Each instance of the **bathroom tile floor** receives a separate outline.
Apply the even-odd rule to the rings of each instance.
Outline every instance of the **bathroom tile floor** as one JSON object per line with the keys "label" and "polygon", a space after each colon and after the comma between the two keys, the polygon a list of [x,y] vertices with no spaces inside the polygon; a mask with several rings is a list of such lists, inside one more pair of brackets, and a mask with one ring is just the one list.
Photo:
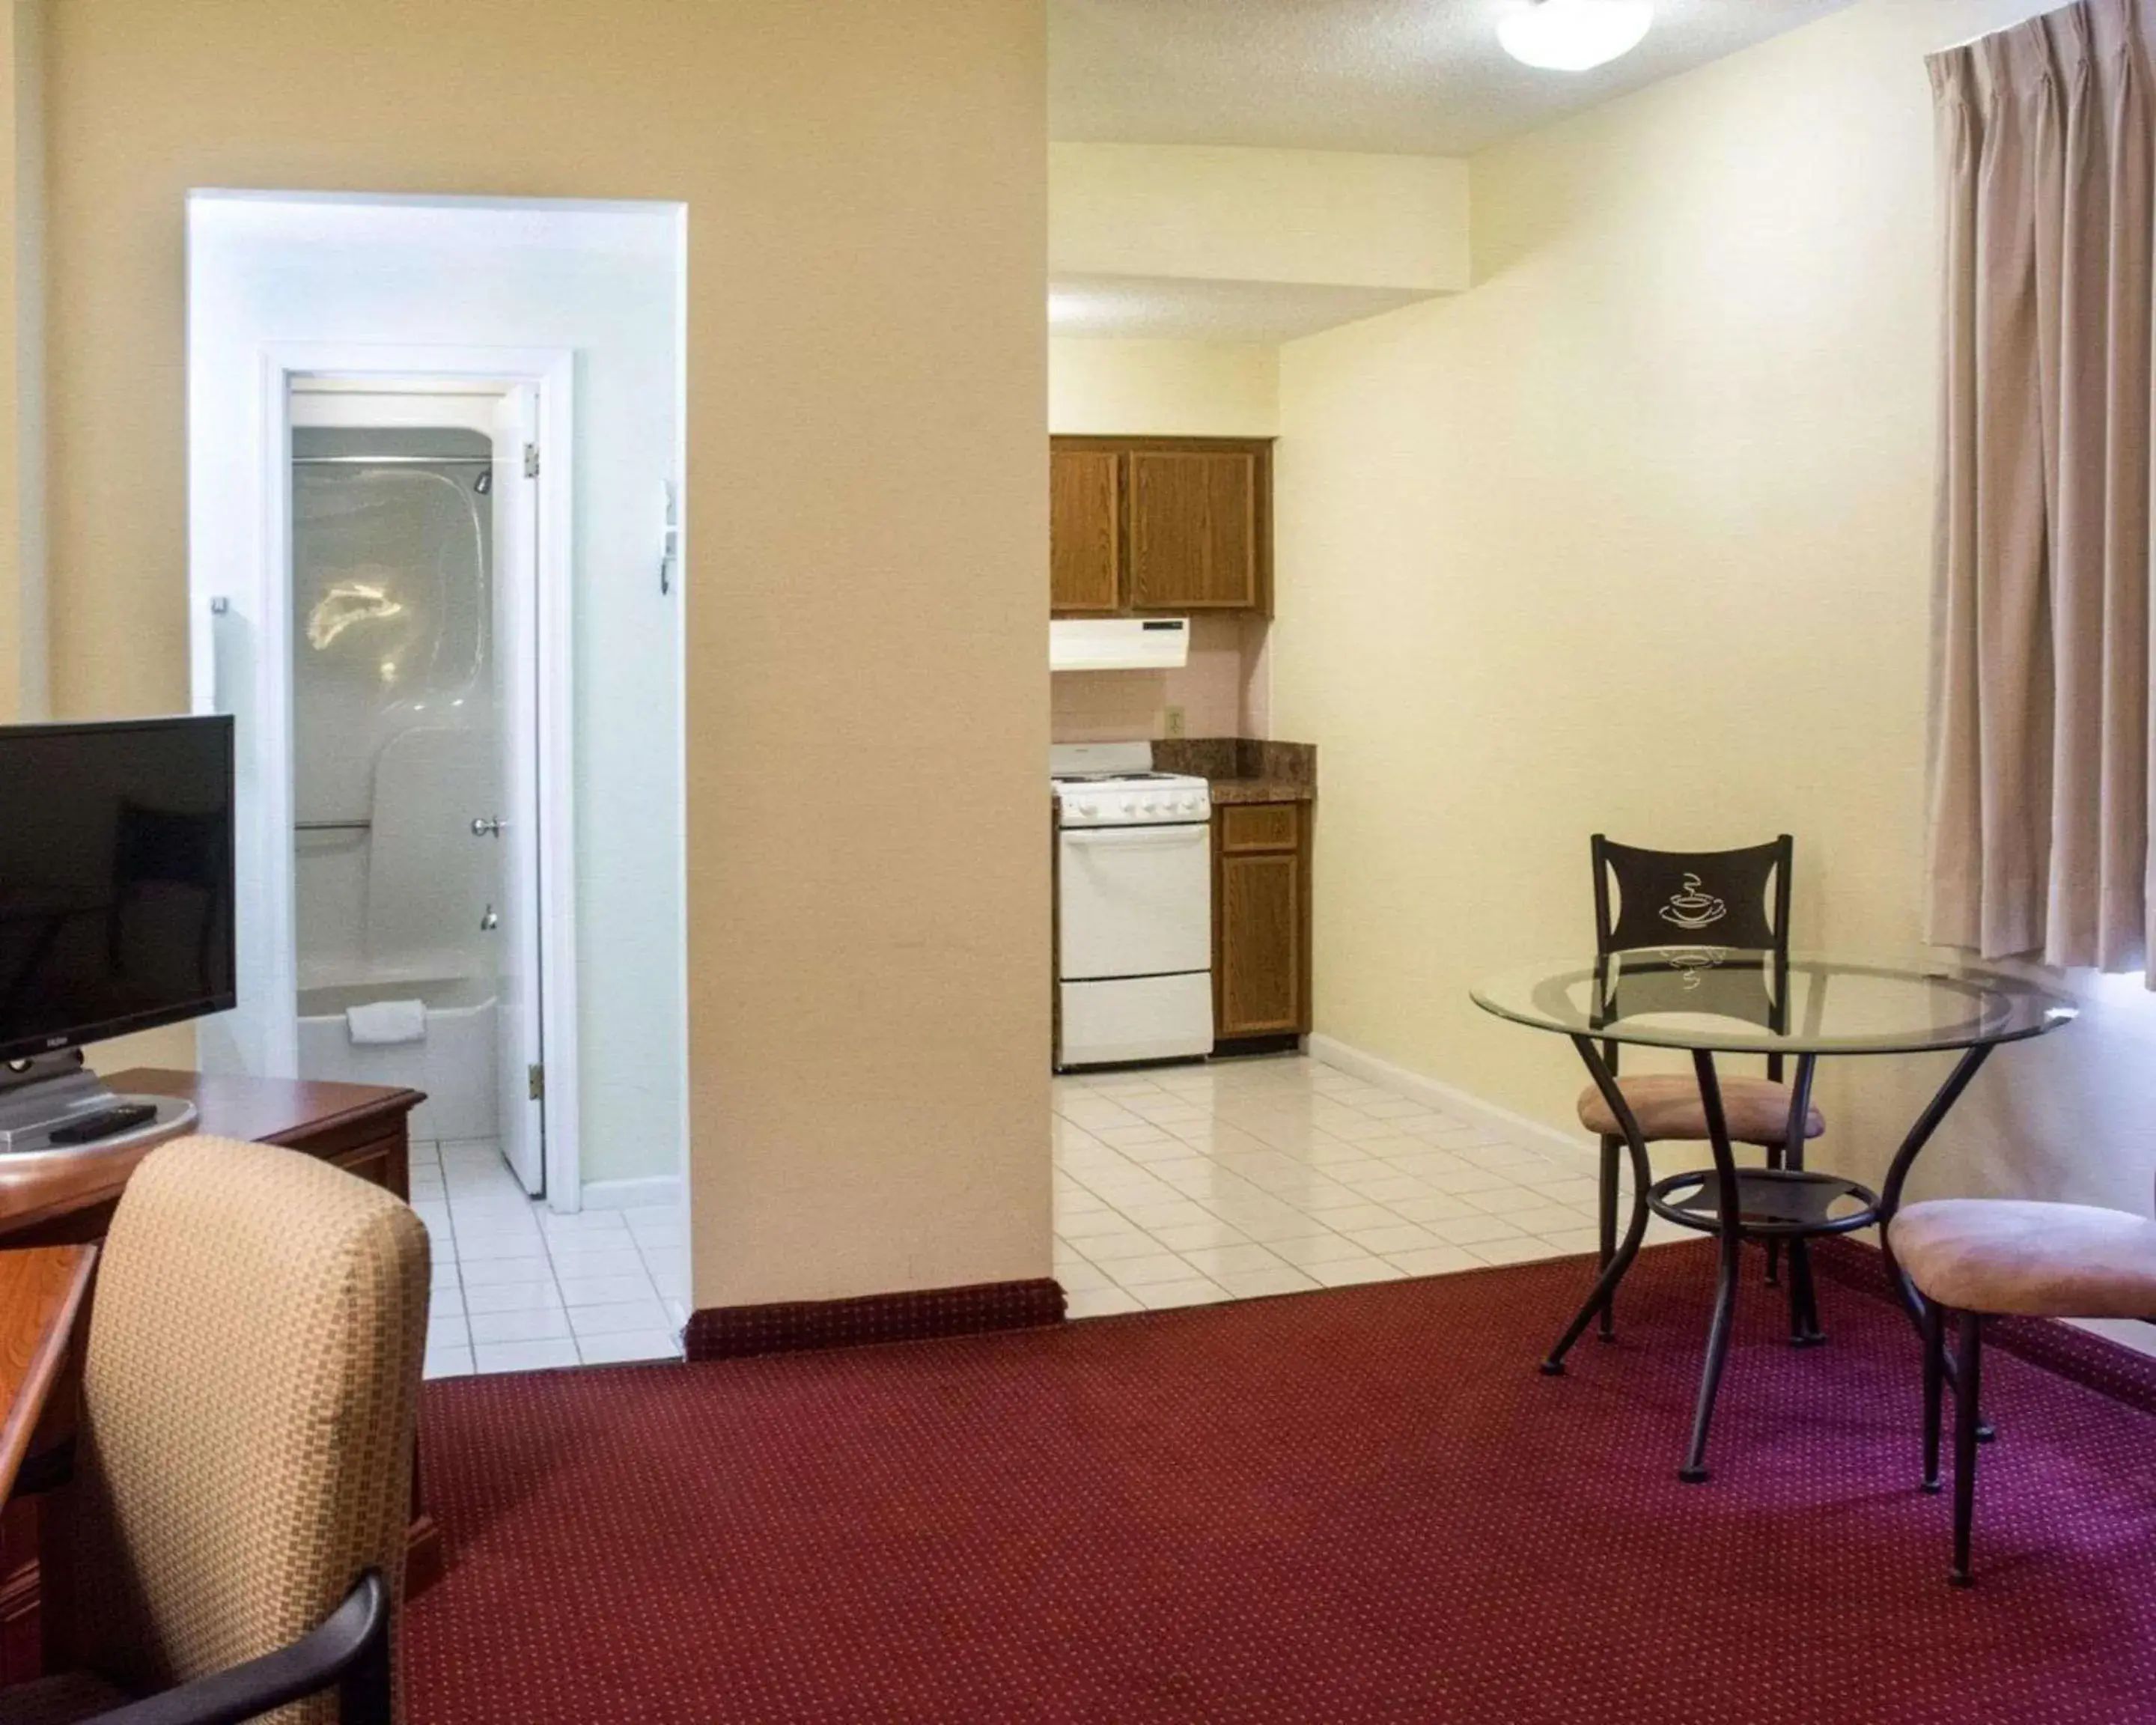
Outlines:
{"label": "bathroom tile floor", "polygon": [[412,1199],[431,1235],[434,1276],[426,1362],[429,1378],[677,1358],[688,1310],[687,1217],[684,1205],[557,1214],[526,1195],[490,1139],[413,1144]]}
{"label": "bathroom tile floor", "polygon": [[[1419,1100],[1302,1055],[1055,1079],[1054,1087],[1055,1274],[1066,1291],[1070,1317],[1086,1317],[1460,1271],[1594,1250],[1596,1178],[1594,1153],[1450,1117]],[[1656,1219],[1647,1240],[1686,1237],[1685,1231]]]}

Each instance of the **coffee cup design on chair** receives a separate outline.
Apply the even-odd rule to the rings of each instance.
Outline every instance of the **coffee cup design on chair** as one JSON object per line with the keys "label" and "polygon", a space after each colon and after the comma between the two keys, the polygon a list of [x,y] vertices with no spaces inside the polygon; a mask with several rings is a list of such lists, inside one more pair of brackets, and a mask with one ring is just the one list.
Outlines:
{"label": "coffee cup design on chair", "polygon": [[1727,917],[1727,909],[1724,901],[1702,891],[1701,877],[1688,872],[1683,877],[1683,886],[1659,911],[1661,919],[1678,927],[1694,931],[1707,928]]}

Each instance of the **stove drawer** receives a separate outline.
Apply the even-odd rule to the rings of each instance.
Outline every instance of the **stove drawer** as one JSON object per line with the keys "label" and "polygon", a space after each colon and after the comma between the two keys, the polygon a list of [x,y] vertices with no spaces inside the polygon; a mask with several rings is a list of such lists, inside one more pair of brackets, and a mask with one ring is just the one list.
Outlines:
{"label": "stove drawer", "polygon": [[1060,989],[1060,1029],[1055,1063],[1060,1067],[1126,1064],[1149,1060],[1203,1057],[1211,1052],[1215,1039],[1209,973],[1196,973],[1064,983]]}

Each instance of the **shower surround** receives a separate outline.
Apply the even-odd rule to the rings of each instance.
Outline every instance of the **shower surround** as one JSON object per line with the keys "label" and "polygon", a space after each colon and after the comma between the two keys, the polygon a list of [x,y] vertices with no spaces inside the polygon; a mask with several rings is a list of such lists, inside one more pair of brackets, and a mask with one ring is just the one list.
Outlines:
{"label": "shower surround", "polygon": [[[410,1086],[429,1096],[412,1128],[418,1137],[478,1138],[496,1132],[495,955],[490,937],[502,892],[498,845],[473,826],[501,809],[501,738],[492,638],[491,439],[470,429],[382,429],[300,427],[293,432],[293,695],[299,1053],[303,1076]],[[354,1044],[344,1014],[352,1005],[417,998],[427,1009],[424,1041],[388,1045]]]}

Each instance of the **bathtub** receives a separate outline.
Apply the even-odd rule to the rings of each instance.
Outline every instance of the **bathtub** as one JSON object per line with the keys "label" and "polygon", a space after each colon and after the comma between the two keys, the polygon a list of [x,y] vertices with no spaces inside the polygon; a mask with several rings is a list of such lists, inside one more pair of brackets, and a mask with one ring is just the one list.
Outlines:
{"label": "bathtub", "polygon": [[[298,1073],[303,1078],[400,1086],[424,1092],[428,1100],[411,1117],[411,1135],[417,1140],[492,1138],[498,1133],[496,1001],[492,978],[465,978],[351,983],[302,988],[298,994]],[[426,1003],[427,1034],[423,1043],[357,1046],[352,1042],[344,1014],[352,1006],[378,1001],[415,998]]]}

